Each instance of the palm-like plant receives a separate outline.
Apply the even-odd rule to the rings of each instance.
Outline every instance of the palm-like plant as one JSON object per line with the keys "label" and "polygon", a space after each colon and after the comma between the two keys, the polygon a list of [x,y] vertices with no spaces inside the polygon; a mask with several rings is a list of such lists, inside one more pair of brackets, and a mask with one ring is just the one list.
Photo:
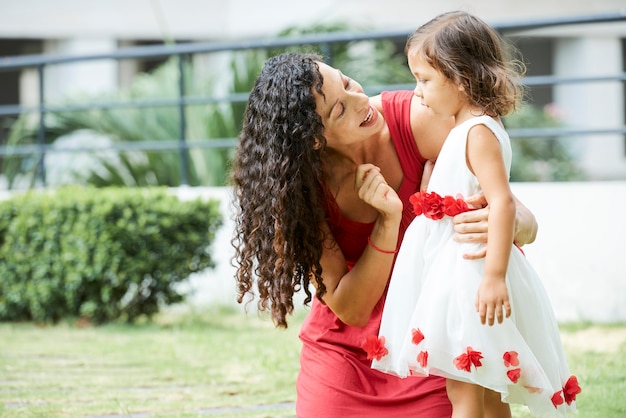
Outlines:
{"label": "palm-like plant", "polygon": [[[109,140],[94,151],[77,153],[83,158],[91,158],[94,163],[86,172],[73,172],[70,182],[91,184],[98,186],[120,185],[131,186],[150,186],[155,185],[178,186],[184,182],[181,167],[181,151],[175,148],[180,137],[180,115],[178,106],[162,105],[163,101],[178,98],[178,63],[176,58],[172,58],[151,73],[138,74],[128,90],[92,97],[75,97],[64,101],[66,107],[83,103],[122,103],[132,101],[142,102],[142,107],[107,107],[85,110],[59,111],[48,114],[46,120],[46,142],[68,148],[73,146],[90,147],[94,133]],[[183,65],[186,87],[199,104],[189,104],[185,106],[186,140],[198,146],[183,150],[189,161],[187,175],[189,186],[224,185],[227,180],[227,168],[233,149],[212,148],[205,145],[204,141],[235,138],[238,134],[244,107],[242,102],[222,103],[202,103],[202,97],[211,97],[215,92],[217,81],[199,78],[190,62]],[[233,80],[228,93],[249,92],[265,57],[262,53],[233,53],[232,62]],[[15,187],[20,178],[32,187],[36,182],[36,157],[6,156],[3,165],[3,173],[8,179],[9,187]],[[24,114],[12,127],[7,145],[36,144],[36,121]],[[130,149],[112,153],[110,144],[136,144]],[[57,156],[53,151],[45,157],[52,163]],[[147,147],[154,146],[156,151],[142,150],[142,141]],[[68,143],[67,138],[71,133],[75,141]]]}

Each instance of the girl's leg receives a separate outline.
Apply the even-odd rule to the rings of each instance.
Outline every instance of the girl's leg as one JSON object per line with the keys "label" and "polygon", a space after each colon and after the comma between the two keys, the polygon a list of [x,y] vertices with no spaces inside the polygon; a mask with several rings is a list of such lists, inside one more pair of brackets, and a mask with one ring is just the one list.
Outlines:
{"label": "girl's leg", "polygon": [[484,417],[487,418],[511,418],[511,413],[509,404],[501,401],[501,397],[500,393],[488,389],[484,389],[484,408],[485,412]]}
{"label": "girl's leg", "polygon": [[447,378],[446,383],[447,393],[453,409],[452,418],[483,418],[484,414],[484,389],[480,386]]}

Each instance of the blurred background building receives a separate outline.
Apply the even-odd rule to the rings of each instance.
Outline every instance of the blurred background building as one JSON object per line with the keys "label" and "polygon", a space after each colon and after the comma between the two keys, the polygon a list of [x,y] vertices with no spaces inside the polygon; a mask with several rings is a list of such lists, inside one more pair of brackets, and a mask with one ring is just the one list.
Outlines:
{"label": "blurred background building", "polygon": [[[128,47],[176,42],[243,40],[274,36],[284,28],[336,22],[341,22],[374,31],[403,30],[408,32],[443,11],[462,9],[477,14],[490,23],[500,23],[620,13],[626,13],[624,0],[561,0],[551,1],[473,0],[408,1],[398,0],[321,0],[305,3],[289,0],[103,0],[0,0],[0,56],[31,54],[73,55],[105,53]],[[528,64],[528,75],[550,75],[558,77],[605,77],[623,73],[626,65],[626,21],[610,23],[570,25],[520,32],[516,42]],[[618,80],[590,83],[570,83],[533,90],[533,101],[539,105],[551,104],[568,127],[588,130],[623,127],[626,118],[624,82]],[[93,93],[128,86],[135,74],[155,67],[163,61],[100,60],[70,65],[46,67],[45,97],[50,100],[76,92]],[[571,143],[582,165],[591,180],[626,179],[626,148],[623,134],[591,135]],[[21,72],[0,72],[0,104],[36,105],[39,96],[35,69],[26,69]]]}

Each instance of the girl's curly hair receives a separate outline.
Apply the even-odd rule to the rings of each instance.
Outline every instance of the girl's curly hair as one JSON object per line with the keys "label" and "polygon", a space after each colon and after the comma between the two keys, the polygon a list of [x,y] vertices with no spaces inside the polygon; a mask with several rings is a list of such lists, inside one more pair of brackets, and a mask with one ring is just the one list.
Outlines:
{"label": "girl's curly hair", "polygon": [[265,64],[249,96],[232,173],[235,232],[232,243],[235,249],[233,264],[236,268],[237,299],[240,304],[248,293],[253,300],[255,280],[259,296],[258,306],[261,311],[270,309],[273,321],[279,327],[287,327],[286,315],[292,313],[294,308],[293,299],[294,293],[302,289],[306,292],[305,305],[311,301],[310,282],[313,277],[317,285],[316,295],[321,298],[326,290],[321,278],[321,259],[324,236],[321,226],[325,219],[323,200],[325,193],[322,165],[326,141],[323,135],[324,125],[316,110],[314,91],[321,96],[323,80],[317,64],[323,59],[315,54],[287,53],[270,58]]}
{"label": "girl's curly hair", "polygon": [[519,52],[513,45],[508,43],[492,28],[479,18],[463,11],[453,11],[441,14],[423,25],[409,36],[405,49],[406,54],[417,54],[425,59],[432,66],[448,78],[464,86],[468,98],[475,104],[482,108],[485,113],[494,116],[504,116],[512,112],[523,97],[524,92],[521,83],[521,79],[525,72],[525,66],[522,61],[512,58]]}

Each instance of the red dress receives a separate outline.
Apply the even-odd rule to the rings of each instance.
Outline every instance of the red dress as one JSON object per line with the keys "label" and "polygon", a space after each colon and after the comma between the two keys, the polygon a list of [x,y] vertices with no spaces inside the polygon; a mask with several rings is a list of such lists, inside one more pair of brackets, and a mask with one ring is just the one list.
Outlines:
{"label": "red dress", "polygon": [[[378,335],[385,294],[375,306],[367,326],[361,327],[349,326],[341,322],[329,308],[314,298],[310,311],[300,331],[300,338],[303,344],[300,359],[301,367],[296,386],[297,390],[296,412],[299,418],[408,417],[442,418],[451,416],[451,408],[445,389],[445,379],[438,377],[411,377],[403,379],[372,369],[366,353],[361,347],[367,335]],[[404,177],[398,193],[404,204],[404,208],[400,231],[401,238],[414,216],[408,201],[409,196],[418,190],[425,160],[420,154],[415,143],[410,126],[410,105],[413,94],[412,90],[382,93],[383,110],[403,171]],[[367,239],[373,227],[373,223],[364,224],[346,219],[337,208],[329,213],[329,224],[334,236],[344,255],[350,268],[356,263],[367,244]]]}

